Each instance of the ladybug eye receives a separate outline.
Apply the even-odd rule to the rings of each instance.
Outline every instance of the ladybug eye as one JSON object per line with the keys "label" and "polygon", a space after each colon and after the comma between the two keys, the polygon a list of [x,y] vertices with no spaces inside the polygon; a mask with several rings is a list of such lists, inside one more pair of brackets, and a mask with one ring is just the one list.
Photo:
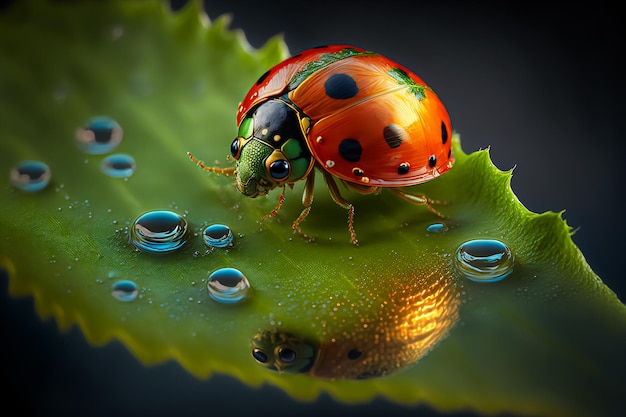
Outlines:
{"label": "ladybug eye", "polygon": [[269,172],[272,177],[277,180],[281,180],[286,178],[289,175],[290,169],[289,163],[285,160],[276,160],[269,165]]}
{"label": "ladybug eye", "polygon": [[267,363],[269,359],[267,354],[261,350],[255,347],[252,351],[252,355],[257,362],[261,364],[263,364]]}
{"label": "ladybug eye", "polygon": [[280,348],[278,352],[278,358],[283,362],[285,363],[289,363],[294,362],[297,356],[296,353],[293,349],[289,348]]}
{"label": "ladybug eye", "polygon": [[234,159],[239,159],[241,148],[241,137],[237,137],[231,144],[230,146],[230,150],[231,154]]}

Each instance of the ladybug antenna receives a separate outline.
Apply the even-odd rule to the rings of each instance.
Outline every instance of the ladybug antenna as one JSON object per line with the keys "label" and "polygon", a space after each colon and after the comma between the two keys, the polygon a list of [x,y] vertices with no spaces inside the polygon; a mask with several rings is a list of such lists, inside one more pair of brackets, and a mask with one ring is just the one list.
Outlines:
{"label": "ladybug antenna", "polygon": [[227,176],[235,174],[235,168],[230,167],[230,168],[207,167],[204,162],[197,159],[193,156],[191,152],[186,152],[191,161],[193,162],[202,169],[207,172],[226,175]]}

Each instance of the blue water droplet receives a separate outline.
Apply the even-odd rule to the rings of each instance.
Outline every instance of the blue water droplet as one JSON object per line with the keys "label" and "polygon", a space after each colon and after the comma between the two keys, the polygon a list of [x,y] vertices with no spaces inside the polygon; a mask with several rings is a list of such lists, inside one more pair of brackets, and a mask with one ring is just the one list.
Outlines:
{"label": "blue water droplet", "polygon": [[433,223],[426,228],[427,232],[432,233],[442,233],[448,231],[449,229],[447,225],[443,223]]}
{"label": "blue water droplet", "polygon": [[31,192],[40,190],[46,187],[50,180],[51,176],[51,171],[47,164],[39,161],[32,161],[28,160],[21,162],[11,170],[10,176],[11,184],[15,187],[22,190]]}
{"label": "blue water droplet", "polygon": [[136,166],[134,158],[126,154],[112,154],[103,159],[100,166],[103,173],[114,178],[123,178],[132,176],[135,170]]}
{"label": "blue water droplet", "polygon": [[174,251],[182,247],[189,239],[188,224],[185,218],[174,212],[168,211],[154,210],[141,215],[134,221],[131,227],[131,242],[138,248],[150,253],[166,253]]}
{"label": "blue water droplet", "polygon": [[138,294],[138,288],[136,284],[132,281],[128,280],[120,280],[113,284],[112,296],[120,301],[126,302],[134,300]]}
{"label": "blue water droplet", "polygon": [[83,128],[76,129],[76,144],[80,150],[88,154],[102,154],[111,152],[122,141],[123,131],[120,125],[114,120],[108,117],[102,116],[92,118]]}
{"label": "blue water droplet", "polygon": [[455,264],[458,274],[470,280],[477,282],[494,282],[499,281],[506,277],[512,272],[514,263],[514,257],[511,251],[507,245],[495,239],[478,239],[468,241],[459,246],[455,254]]}
{"label": "blue water droplet", "polygon": [[232,243],[234,237],[232,231],[228,226],[221,224],[214,224],[210,225],[204,229],[203,236],[205,242],[208,246],[213,247],[221,248],[226,247]]}
{"label": "blue water droplet", "polygon": [[209,277],[207,286],[209,295],[212,299],[221,303],[228,304],[236,303],[244,300],[248,293],[250,288],[249,280],[238,270],[234,268],[221,268],[212,273]]}

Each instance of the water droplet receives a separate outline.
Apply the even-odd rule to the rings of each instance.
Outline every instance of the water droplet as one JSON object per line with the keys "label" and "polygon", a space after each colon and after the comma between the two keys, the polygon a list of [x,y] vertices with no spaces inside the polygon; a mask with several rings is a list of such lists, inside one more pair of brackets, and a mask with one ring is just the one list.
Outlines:
{"label": "water droplet", "polygon": [[146,213],[138,217],[131,226],[131,242],[138,248],[147,252],[156,253],[166,253],[177,250],[185,244],[189,239],[188,226],[186,219],[175,212],[155,210]]}
{"label": "water droplet", "polygon": [[121,25],[116,25],[110,28],[110,36],[111,40],[117,40],[122,37],[124,33],[124,29]]}
{"label": "water droplet", "polygon": [[136,166],[134,158],[126,154],[112,154],[103,159],[101,163],[101,171],[107,175],[116,178],[124,178],[133,175]]}
{"label": "water droplet", "polygon": [[53,92],[53,98],[56,102],[60,103],[64,102],[67,98],[70,92],[70,89],[67,83],[68,82],[62,82],[58,85],[57,85]]}
{"label": "water droplet", "polygon": [[427,232],[432,233],[441,233],[445,232],[449,230],[447,225],[443,223],[433,223],[426,228]]}
{"label": "water droplet", "polygon": [[136,284],[132,281],[128,280],[121,280],[114,283],[112,293],[113,297],[120,301],[126,302],[134,300],[138,294],[138,288]]}
{"label": "water droplet", "polygon": [[512,253],[508,246],[498,240],[490,239],[477,239],[465,242],[457,249],[454,260],[457,271],[462,276],[476,282],[495,282],[501,280],[510,274],[513,270],[514,258]]}
{"label": "water droplet", "polygon": [[46,187],[50,180],[51,176],[51,171],[47,164],[39,161],[31,161],[27,160],[21,162],[11,170],[10,177],[12,186],[25,191],[38,191]]}
{"label": "water droplet", "polygon": [[148,77],[144,74],[136,73],[131,76],[131,89],[138,95],[142,97],[149,97],[152,92],[152,88],[151,83]]}
{"label": "water droplet", "polygon": [[83,128],[76,129],[76,144],[80,150],[88,154],[102,154],[110,152],[122,141],[123,131],[120,125],[114,120],[108,117],[102,116],[92,118]]}
{"label": "water droplet", "polygon": [[238,270],[234,268],[221,268],[212,273],[209,277],[207,286],[209,291],[209,295],[212,299],[221,303],[229,304],[239,302],[245,298],[250,288],[249,280]]}
{"label": "water droplet", "polygon": [[208,246],[213,247],[221,248],[226,247],[232,243],[233,239],[233,234],[231,230],[228,226],[221,224],[213,224],[206,227],[203,233],[203,237],[205,242]]}

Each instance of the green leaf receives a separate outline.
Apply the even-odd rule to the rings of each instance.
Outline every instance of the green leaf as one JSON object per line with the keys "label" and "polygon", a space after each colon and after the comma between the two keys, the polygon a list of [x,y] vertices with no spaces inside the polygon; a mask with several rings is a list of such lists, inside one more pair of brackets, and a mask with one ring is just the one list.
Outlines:
{"label": "green leaf", "polygon": [[[311,213],[301,225],[303,234],[292,234],[291,223],[301,212],[302,183],[289,192],[277,217],[259,221],[276,206],[277,191],[266,198],[246,199],[232,186],[232,178],[206,174],[187,159],[188,150],[211,165],[230,166],[225,156],[236,131],[233,118],[239,101],[261,73],[288,55],[282,39],[272,39],[260,50],[251,50],[241,33],[228,31],[225,16],[209,23],[196,1],[177,14],[156,2],[82,2],[75,4],[36,2],[19,2],[0,17],[0,165],[6,173],[0,191],[0,266],[8,272],[10,294],[33,296],[40,317],[55,317],[63,330],[77,324],[94,346],[119,338],[143,363],[152,364],[174,359],[200,379],[217,372],[233,375],[249,385],[274,384],[298,399],[312,399],[326,391],[340,401],[367,401],[380,394],[401,404],[428,403],[440,410],[472,409],[485,414],[500,412],[553,416],[606,415],[620,411],[626,340],[626,309],[589,267],[570,237],[571,231],[558,213],[534,214],[525,209],[510,190],[511,172],[501,172],[491,164],[487,150],[464,154],[455,135],[456,164],[448,174],[408,191],[448,203],[436,207],[447,215],[445,233],[427,232],[427,226],[442,221],[420,206],[409,204],[387,192],[366,196],[342,192],[356,206],[355,227],[362,246],[350,245],[345,211],[334,204],[319,180]],[[255,335],[277,329],[323,352],[310,373],[336,376],[336,381],[304,374],[279,374],[256,364],[250,353]],[[104,155],[85,155],[74,144],[76,130],[99,114],[114,118],[123,128],[123,140],[116,150],[133,156],[138,168],[128,180],[108,177],[99,170]],[[159,208],[183,214],[192,232],[188,244],[174,253],[155,256],[136,251],[128,239],[132,223],[140,214]],[[455,272],[454,253],[463,242],[478,238],[498,239],[510,248],[515,259],[512,273],[499,282],[474,283]],[[245,273],[253,289],[245,302],[228,306],[211,300],[206,287],[208,274],[222,267],[235,267]],[[41,160],[51,167],[52,182],[40,192],[23,192],[10,185],[8,172],[21,160]],[[230,226],[236,236],[232,248],[208,250],[201,237],[205,225],[218,222]],[[132,279],[139,287],[139,298],[123,303],[111,296],[113,282]],[[353,381],[354,376],[390,372],[388,376]]]}

